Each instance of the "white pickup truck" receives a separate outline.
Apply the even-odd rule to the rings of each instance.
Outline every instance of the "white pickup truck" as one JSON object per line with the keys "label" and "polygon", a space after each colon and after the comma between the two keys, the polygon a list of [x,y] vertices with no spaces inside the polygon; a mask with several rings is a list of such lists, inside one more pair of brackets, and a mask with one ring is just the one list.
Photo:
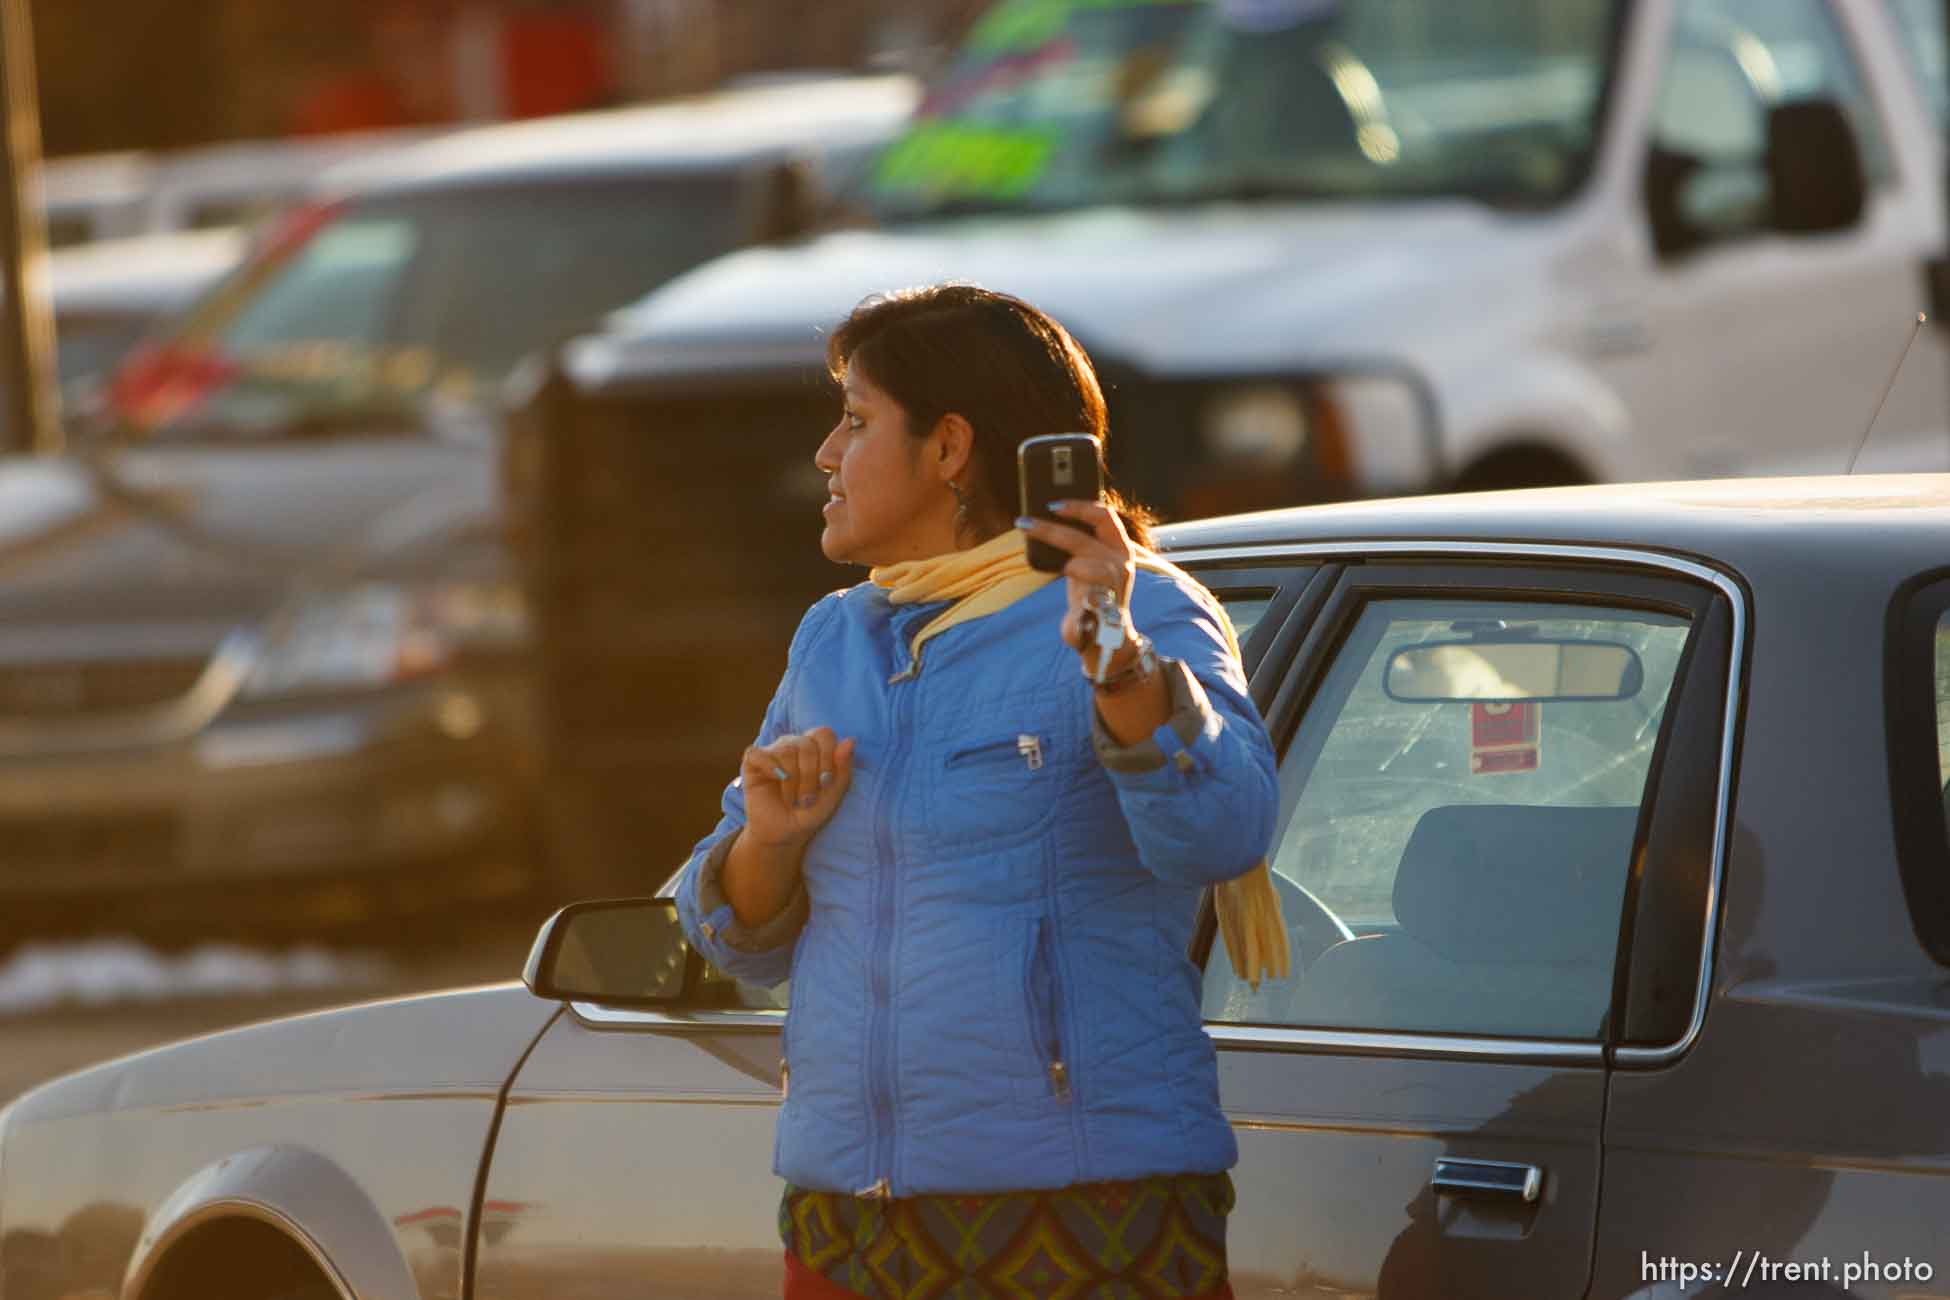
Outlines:
{"label": "white pickup truck", "polygon": [[[1871,469],[1950,469],[1950,332],[1923,326],[1944,244],[1943,9],[1926,0],[1006,0],[979,22],[902,137],[879,161],[869,189],[877,225],[725,256],[670,284],[570,350],[566,377],[585,396],[682,394],[681,410],[643,411],[656,427],[784,438],[808,456],[824,427],[808,388],[827,327],[870,291],[953,278],[1016,292],[1062,318],[1093,352],[1111,390],[1113,467],[1124,484],[1174,517],[1404,490],[1840,469],[1897,363],[1915,335],[1860,464]],[[795,466],[775,482],[782,497],[825,490]]]}

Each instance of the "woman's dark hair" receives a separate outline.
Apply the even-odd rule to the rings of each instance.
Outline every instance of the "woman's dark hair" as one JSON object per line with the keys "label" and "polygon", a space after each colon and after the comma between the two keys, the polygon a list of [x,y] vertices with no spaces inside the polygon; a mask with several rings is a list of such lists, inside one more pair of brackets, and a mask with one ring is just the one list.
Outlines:
{"label": "woman's dark hair", "polygon": [[[971,285],[951,283],[869,296],[833,331],[827,346],[828,369],[837,382],[854,366],[902,408],[913,436],[925,437],[946,414],[959,414],[973,428],[975,473],[967,484],[969,525],[985,539],[1005,531],[1017,513],[1013,495],[1017,449],[1022,440],[1044,434],[1080,432],[1108,438],[1106,406],[1094,369],[1084,350],[1056,320],[1019,298]],[[1150,546],[1154,514],[1108,490],[1105,495],[1135,543]]]}

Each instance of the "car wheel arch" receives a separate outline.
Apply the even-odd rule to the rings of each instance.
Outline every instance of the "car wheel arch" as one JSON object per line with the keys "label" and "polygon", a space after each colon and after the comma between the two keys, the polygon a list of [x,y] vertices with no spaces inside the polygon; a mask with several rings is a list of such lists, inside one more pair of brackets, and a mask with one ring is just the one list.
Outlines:
{"label": "car wheel arch", "polygon": [[269,1146],[240,1152],[211,1163],[186,1180],[151,1215],[130,1259],[120,1294],[140,1300],[166,1300],[172,1259],[179,1262],[210,1233],[226,1230],[275,1231],[304,1254],[341,1300],[417,1300],[420,1291],[390,1224],[355,1180],[333,1161],[317,1152],[294,1146]]}
{"label": "car wheel arch", "polygon": [[236,1284],[240,1274],[263,1290],[256,1300],[358,1300],[300,1229],[253,1205],[221,1203],[194,1217],[156,1256],[135,1290],[123,1292],[134,1300],[189,1300],[212,1293],[213,1284]]}

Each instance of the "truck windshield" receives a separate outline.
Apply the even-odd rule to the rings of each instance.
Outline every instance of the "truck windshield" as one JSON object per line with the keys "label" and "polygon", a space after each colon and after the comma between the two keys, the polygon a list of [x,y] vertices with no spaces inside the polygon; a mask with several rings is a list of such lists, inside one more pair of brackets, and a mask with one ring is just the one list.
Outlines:
{"label": "truck windshield", "polygon": [[1151,0],[1003,0],[980,20],[905,132],[877,160],[871,194],[882,219],[895,222],[969,210],[1010,211],[1260,197],[1370,198],[1462,196],[1518,206],[1548,205],[1572,193],[1590,166],[1624,0]]}

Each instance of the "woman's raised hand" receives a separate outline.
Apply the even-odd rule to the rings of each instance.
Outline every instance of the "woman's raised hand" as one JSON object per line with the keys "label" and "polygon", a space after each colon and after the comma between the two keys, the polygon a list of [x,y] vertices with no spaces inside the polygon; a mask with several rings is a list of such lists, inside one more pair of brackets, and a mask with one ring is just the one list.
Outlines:
{"label": "woman's raised hand", "polygon": [[1017,526],[1030,536],[1070,553],[1062,571],[1067,580],[1068,605],[1060,628],[1064,641],[1079,652],[1087,675],[1095,673],[1097,647],[1085,643],[1083,617],[1094,589],[1108,591],[1114,598],[1127,629],[1131,627],[1129,606],[1135,579],[1137,552],[1115,511],[1097,501],[1063,501],[1050,503],[1053,512],[1090,526],[1088,533],[1057,523],[1030,518],[1016,520]]}
{"label": "woman's raised hand", "polygon": [[799,847],[812,838],[834,815],[850,784],[855,741],[851,737],[840,741],[830,727],[820,727],[808,732],[784,735],[768,745],[750,747],[744,752],[740,773],[746,808],[747,834],[770,847]]}

